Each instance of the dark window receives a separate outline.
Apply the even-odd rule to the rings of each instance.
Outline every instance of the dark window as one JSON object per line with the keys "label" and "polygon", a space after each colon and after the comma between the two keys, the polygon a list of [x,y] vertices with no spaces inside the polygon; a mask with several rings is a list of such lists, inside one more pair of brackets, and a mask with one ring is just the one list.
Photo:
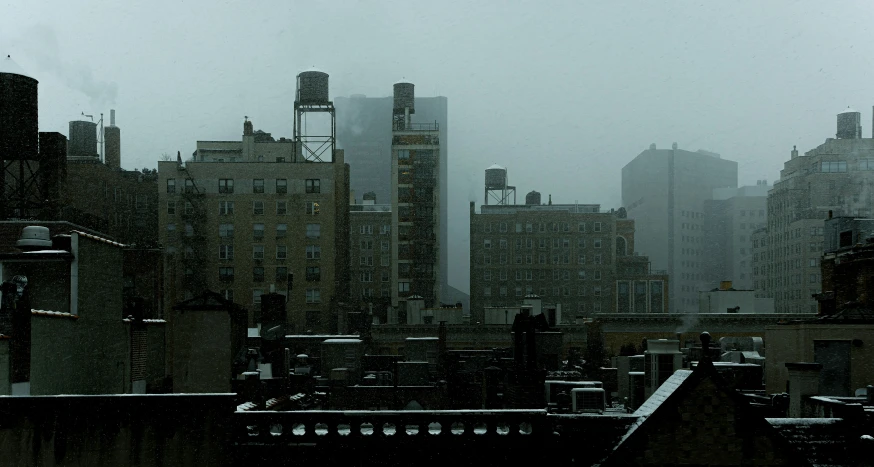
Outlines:
{"label": "dark window", "polygon": [[320,179],[306,179],[305,182],[306,193],[320,193]]}
{"label": "dark window", "polygon": [[276,282],[286,282],[288,278],[288,271],[287,267],[277,267],[276,270],[276,274],[275,278]]}
{"label": "dark window", "polygon": [[253,193],[264,193],[264,179],[254,179],[253,182]]}
{"label": "dark window", "polygon": [[320,281],[320,267],[316,266],[311,266],[306,268],[306,278],[305,276],[306,281]]}
{"label": "dark window", "polygon": [[234,267],[219,267],[219,277],[220,281],[232,281],[234,278]]}
{"label": "dark window", "polygon": [[283,194],[287,193],[287,179],[277,179],[276,182],[276,193],[279,194]]}
{"label": "dark window", "polygon": [[256,282],[263,282],[264,280],[264,268],[262,267],[254,267],[253,270],[253,281]]}
{"label": "dark window", "polygon": [[219,193],[234,193],[234,179],[219,179]]}
{"label": "dark window", "polygon": [[168,179],[167,182],[167,193],[174,193],[176,192],[176,188],[175,179]]}

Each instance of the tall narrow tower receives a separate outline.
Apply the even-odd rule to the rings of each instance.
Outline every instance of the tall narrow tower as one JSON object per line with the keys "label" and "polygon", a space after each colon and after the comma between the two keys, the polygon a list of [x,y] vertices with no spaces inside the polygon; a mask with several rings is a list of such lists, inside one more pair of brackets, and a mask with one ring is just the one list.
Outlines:
{"label": "tall narrow tower", "polygon": [[104,163],[111,168],[118,169],[120,168],[120,128],[115,125],[115,109],[110,109],[110,125],[104,129],[105,153]]}
{"label": "tall narrow tower", "polygon": [[294,106],[295,110],[294,131],[293,135],[295,143],[295,158],[297,162],[305,161],[316,162],[333,162],[336,139],[336,118],[334,105],[329,99],[329,74],[312,69],[298,74]]}
{"label": "tall narrow tower", "polygon": [[391,156],[392,166],[392,278],[394,283],[392,289],[392,306],[395,313],[389,317],[389,322],[405,322],[406,301],[412,294],[424,298],[426,306],[437,305],[440,298],[441,287],[440,276],[440,210],[440,174],[441,170],[440,133],[438,123],[414,123],[411,116],[415,113],[414,100],[414,84],[402,80],[394,85]]}

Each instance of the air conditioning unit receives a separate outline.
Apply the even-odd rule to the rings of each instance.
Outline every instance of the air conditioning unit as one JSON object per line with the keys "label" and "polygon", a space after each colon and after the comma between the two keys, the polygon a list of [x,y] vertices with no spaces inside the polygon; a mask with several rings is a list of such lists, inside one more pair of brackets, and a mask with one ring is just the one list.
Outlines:
{"label": "air conditioning unit", "polygon": [[604,413],[606,406],[605,392],[603,388],[576,388],[571,390],[572,406],[573,413]]}

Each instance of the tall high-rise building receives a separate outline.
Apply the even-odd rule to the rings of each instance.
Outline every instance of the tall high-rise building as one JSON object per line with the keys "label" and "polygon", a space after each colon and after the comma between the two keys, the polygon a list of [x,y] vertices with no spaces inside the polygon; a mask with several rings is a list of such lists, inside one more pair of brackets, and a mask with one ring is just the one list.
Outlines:
{"label": "tall high-rise building", "polygon": [[670,312],[696,312],[698,308],[698,291],[708,288],[707,274],[708,258],[704,238],[705,211],[704,202],[712,198],[714,188],[737,188],[737,163],[721,158],[718,154],[701,150],[694,152],[678,149],[675,142],[672,149],[657,150],[654,144],[637,156],[622,169],[622,201],[630,218],[634,219],[637,238],[636,250],[650,257],[653,268],[667,270],[670,280]]}
{"label": "tall high-rise building", "polygon": [[780,178],[768,195],[768,216],[767,229],[757,231],[754,240],[754,279],[759,296],[774,298],[776,313],[816,313],[817,307],[812,295],[821,291],[820,259],[823,254],[824,222],[830,215],[836,216],[871,217],[874,198],[874,138],[861,138],[860,113],[848,109],[837,115],[837,138],[829,138],[822,144],[802,155],[793,147],[790,159],[784,163]]}
{"label": "tall high-rise building", "polygon": [[[392,147],[394,134],[392,124],[394,97],[366,97],[362,95],[353,95],[349,97],[338,97],[334,100],[337,110],[337,133],[338,147],[343,148],[346,160],[350,167],[350,187],[360,202],[363,194],[373,192],[378,200],[392,200]],[[415,120],[419,122],[435,123],[439,131],[440,162],[437,181],[439,188],[439,215],[438,236],[441,245],[448,244],[447,216],[448,120],[448,99],[442,96],[432,97],[414,97]],[[452,289],[448,284],[448,253],[446,247],[439,250],[439,279],[442,294],[438,300],[454,303],[456,295],[449,293]]]}
{"label": "tall high-rise building", "polygon": [[442,187],[441,173],[445,173],[445,161],[442,157],[439,122],[413,122],[415,110],[414,85],[408,82],[399,82],[394,85],[394,94],[392,115],[391,164],[391,175],[392,225],[391,229],[392,271],[392,282],[397,285],[392,289],[392,305],[400,322],[404,322],[407,298],[411,296],[421,296],[429,307],[438,304],[445,275],[442,259],[445,259],[445,206],[441,202],[445,197]]}
{"label": "tall high-rise building", "polygon": [[704,202],[705,219],[703,239],[707,265],[705,272],[707,280],[706,290],[718,287],[722,281],[732,281],[733,288],[740,290],[753,290],[752,242],[752,235],[755,230],[765,227],[767,220],[767,193],[770,188],[766,180],[758,180],[756,185],[737,188],[718,188],[713,191],[713,199]]}

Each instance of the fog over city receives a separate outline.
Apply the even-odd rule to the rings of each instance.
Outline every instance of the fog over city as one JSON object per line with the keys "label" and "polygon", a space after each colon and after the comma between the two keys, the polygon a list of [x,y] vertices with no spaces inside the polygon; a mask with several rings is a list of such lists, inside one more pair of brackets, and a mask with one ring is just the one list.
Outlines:
{"label": "fog over city", "polygon": [[154,168],[162,153],[191,155],[197,140],[237,140],[244,116],[272,135],[291,137],[294,75],[313,66],[331,74],[331,98],[361,93],[371,97],[392,95],[391,85],[403,76],[416,84],[417,96],[447,96],[449,113],[449,220],[451,285],[468,290],[467,200],[482,202],[483,169],[496,163],[508,168],[509,181],[523,194],[535,189],[561,203],[600,203],[605,208],[621,206],[620,168],[652,142],[662,149],[676,142],[684,150],[707,149],[739,163],[739,185],[776,178],[793,145],[809,149],[834,134],[834,115],[848,106],[863,110],[863,134],[870,135],[868,79],[872,71],[871,4],[863,1],[842,3],[840,8],[825,2],[595,2],[257,2],[156,1],[143,4],[88,2],[35,2],[16,0],[4,3],[0,23],[0,48],[40,82],[40,130],[66,133],[68,121],[116,108],[124,139],[122,168]]}

